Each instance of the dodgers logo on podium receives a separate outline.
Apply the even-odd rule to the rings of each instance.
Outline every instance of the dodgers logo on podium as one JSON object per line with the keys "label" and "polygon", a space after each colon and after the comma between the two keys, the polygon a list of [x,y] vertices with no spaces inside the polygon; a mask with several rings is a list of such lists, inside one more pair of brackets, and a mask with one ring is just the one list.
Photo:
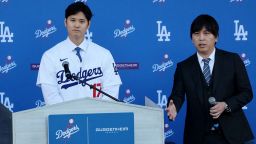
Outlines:
{"label": "dodgers logo on podium", "polygon": [[72,114],[70,115],[50,115],[48,120],[49,124],[48,131],[48,143],[51,144],[85,144],[86,138],[86,130],[87,124],[83,114]]}

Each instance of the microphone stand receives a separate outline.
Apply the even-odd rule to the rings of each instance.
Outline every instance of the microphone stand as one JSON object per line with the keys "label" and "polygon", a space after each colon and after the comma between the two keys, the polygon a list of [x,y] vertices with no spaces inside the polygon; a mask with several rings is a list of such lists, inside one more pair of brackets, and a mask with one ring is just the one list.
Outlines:
{"label": "microphone stand", "polygon": [[80,80],[77,76],[70,75],[70,76],[67,77],[67,78],[72,80],[73,79],[78,81],[78,85],[80,82],[82,85],[86,85],[90,87],[90,89],[93,89],[99,92],[112,99],[117,102],[123,102],[121,101],[120,100],[116,98],[101,90],[97,88],[90,84],[89,84],[85,81]]}

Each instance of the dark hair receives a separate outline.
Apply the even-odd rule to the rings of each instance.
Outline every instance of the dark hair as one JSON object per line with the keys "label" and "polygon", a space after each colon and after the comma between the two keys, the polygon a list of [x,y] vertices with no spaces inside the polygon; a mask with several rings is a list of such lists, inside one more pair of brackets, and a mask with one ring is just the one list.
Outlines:
{"label": "dark hair", "polygon": [[85,3],[81,2],[75,2],[71,4],[66,8],[65,13],[65,18],[67,19],[70,15],[74,15],[80,12],[82,12],[85,16],[88,21],[90,21],[92,16],[92,13],[90,9]]}
{"label": "dark hair", "polygon": [[204,28],[209,32],[211,33],[217,38],[219,34],[219,27],[217,22],[213,17],[209,15],[203,14],[204,15],[200,15],[196,17],[193,21],[191,25],[190,32],[190,36],[192,39],[192,34],[195,32],[197,32],[203,29]]}

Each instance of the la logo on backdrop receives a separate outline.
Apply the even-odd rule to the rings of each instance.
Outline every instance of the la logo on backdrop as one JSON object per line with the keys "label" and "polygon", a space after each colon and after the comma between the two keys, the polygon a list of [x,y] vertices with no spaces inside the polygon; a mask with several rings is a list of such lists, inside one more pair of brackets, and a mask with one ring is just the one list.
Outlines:
{"label": "la logo on backdrop", "polygon": [[9,26],[5,25],[5,22],[4,21],[0,21],[0,43],[4,43],[8,42],[9,43],[13,43],[13,39],[14,35],[12,31],[11,33]]}
{"label": "la logo on backdrop", "polygon": [[133,113],[103,113],[99,114],[70,114],[54,115],[50,115],[48,119],[48,144],[97,144],[102,143],[121,144],[119,143],[126,144],[134,144],[134,117]]}

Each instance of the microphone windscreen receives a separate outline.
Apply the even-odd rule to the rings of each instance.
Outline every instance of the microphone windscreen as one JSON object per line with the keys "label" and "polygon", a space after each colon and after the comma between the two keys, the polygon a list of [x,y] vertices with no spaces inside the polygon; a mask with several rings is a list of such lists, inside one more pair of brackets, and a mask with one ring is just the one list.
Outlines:
{"label": "microphone windscreen", "polygon": [[209,97],[208,101],[211,105],[215,105],[216,104],[216,100],[215,97]]}
{"label": "microphone windscreen", "polygon": [[62,63],[63,68],[65,65],[69,65],[69,62],[65,61]]}

